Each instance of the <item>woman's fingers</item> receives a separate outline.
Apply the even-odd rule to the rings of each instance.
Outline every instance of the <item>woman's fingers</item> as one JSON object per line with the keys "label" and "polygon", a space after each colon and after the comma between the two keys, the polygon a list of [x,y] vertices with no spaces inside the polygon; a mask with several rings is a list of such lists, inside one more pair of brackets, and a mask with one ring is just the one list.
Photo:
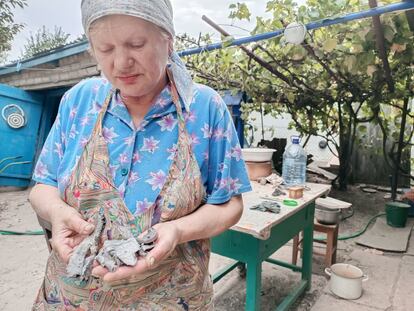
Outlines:
{"label": "woman's fingers", "polygon": [[68,263],[70,257],[73,251],[73,247],[71,247],[66,243],[63,241],[59,241],[59,239],[56,239],[52,238],[51,243],[53,249],[64,262],[64,263]]}
{"label": "woman's fingers", "polygon": [[162,260],[168,256],[170,250],[160,245],[156,245],[154,249],[149,252],[145,257],[139,257],[137,264],[133,267],[122,266],[112,273],[108,273],[104,278],[104,281],[108,282],[112,282],[117,281],[124,279],[132,279],[137,276],[144,273],[149,270],[154,269]]}
{"label": "woman's fingers", "polygon": [[81,215],[73,215],[73,216],[67,219],[66,222],[67,226],[72,230],[79,234],[84,235],[88,235],[92,233],[94,229],[94,225],[84,220],[79,216]]}
{"label": "woman's fingers", "polygon": [[154,256],[150,254],[148,254],[145,258],[145,259],[148,269],[150,269],[154,267],[156,263],[156,260]]}
{"label": "woman's fingers", "polygon": [[87,236],[88,235],[80,235],[78,234],[73,236],[67,237],[66,238],[66,233],[62,232],[59,232],[55,234],[51,240],[51,243],[52,247],[57,253],[64,262],[67,263],[74,250]]}
{"label": "woman's fingers", "polygon": [[107,269],[100,265],[97,265],[92,269],[91,274],[96,277],[102,278],[107,274],[109,273],[108,269]]}
{"label": "woman's fingers", "polygon": [[93,224],[88,223],[87,221],[83,220],[79,213],[70,207],[68,207],[61,210],[60,213],[55,213],[52,222],[52,238],[51,243],[54,250],[65,263],[67,263],[75,247],[81,243],[84,238],[93,232],[94,228]]}
{"label": "woman's fingers", "polygon": [[[103,275],[103,281],[108,283],[112,283],[123,280],[130,280],[148,270],[148,267],[146,261],[142,258],[140,258],[137,263],[134,267],[131,267],[123,266],[119,268],[114,272],[109,272]],[[93,271],[97,269],[96,267]],[[99,272],[101,271],[100,269]]]}
{"label": "woman's fingers", "polygon": [[80,244],[87,236],[88,235],[75,235],[75,236],[68,238],[68,243],[70,247],[74,248]]}

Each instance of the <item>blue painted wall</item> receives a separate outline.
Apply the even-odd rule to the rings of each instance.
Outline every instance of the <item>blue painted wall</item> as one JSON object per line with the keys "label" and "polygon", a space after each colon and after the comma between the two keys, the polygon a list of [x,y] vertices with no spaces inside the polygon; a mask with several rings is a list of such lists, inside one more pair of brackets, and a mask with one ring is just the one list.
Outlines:
{"label": "blue painted wall", "polygon": [[48,90],[44,91],[44,97],[42,113],[38,134],[35,161],[37,159],[42,149],[44,143],[56,117],[61,98],[65,92],[69,88],[58,88],[60,89]]}
{"label": "blue painted wall", "polygon": [[[11,128],[1,116],[0,119],[0,186],[4,186],[27,187],[31,182],[31,178],[35,163],[55,118],[61,97],[66,89],[47,90],[39,92],[29,92],[5,85],[0,84],[0,112],[6,105],[13,104],[19,105],[24,111],[27,122],[23,128],[17,129]],[[18,162],[30,162],[27,164],[23,164],[9,165]]]}
{"label": "blue painted wall", "polygon": [[[30,181],[33,168],[34,157],[36,152],[36,144],[38,135],[38,131],[43,107],[43,95],[24,91],[4,85],[0,85],[0,112],[6,105],[13,104],[19,105],[23,109],[27,121],[24,127],[17,129],[11,128],[1,116],[0,121],[0,162],[0,170],[9,164],[17,162],[26,161],[30,164],[21,164],[8,166],[0,175],[0,186],[17,186],[22,187],[27,186]],[[16,158],[3,161],[1,161],[8,158]]]}
{"label": "blue painted wall", "polygon": [[221,92],[221,97],[222,95],[223,100],[232,114],[235,126],[241,147],[243,148],[245,139],[244,136],[244,122],[241,116],[241,110],[240,110],[242,102],[246,102],[246,96],[244,92],[239,91],[234,93],[228,89],[227,91]]}

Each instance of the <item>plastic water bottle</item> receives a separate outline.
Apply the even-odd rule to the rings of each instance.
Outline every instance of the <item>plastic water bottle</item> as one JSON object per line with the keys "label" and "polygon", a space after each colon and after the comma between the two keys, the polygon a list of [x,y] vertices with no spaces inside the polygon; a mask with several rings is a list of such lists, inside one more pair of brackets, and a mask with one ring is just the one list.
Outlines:
{"label": "plastic water bottle", "polygon": [[283,157],[282,176],[286,185],[289,186],[301,186],[305,185],[306,179],[306,172],[307,156],[305,151],[299,143],[301,139],[297,136],[292,136],[291,138],[292,144],[287,147],[284,152]]}

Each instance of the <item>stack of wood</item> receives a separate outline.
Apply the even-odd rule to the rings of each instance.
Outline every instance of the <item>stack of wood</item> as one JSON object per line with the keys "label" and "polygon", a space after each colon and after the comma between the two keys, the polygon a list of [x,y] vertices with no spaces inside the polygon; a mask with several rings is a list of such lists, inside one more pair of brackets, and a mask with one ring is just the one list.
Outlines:
{"label": "stack of wood", "polygon": [[325,184],[331,184],[337,177],[337,175],[332,173],[325,169],[321,168],[317,165],[314,163],[312,163],[307,166],[307,180],[308,182]]}

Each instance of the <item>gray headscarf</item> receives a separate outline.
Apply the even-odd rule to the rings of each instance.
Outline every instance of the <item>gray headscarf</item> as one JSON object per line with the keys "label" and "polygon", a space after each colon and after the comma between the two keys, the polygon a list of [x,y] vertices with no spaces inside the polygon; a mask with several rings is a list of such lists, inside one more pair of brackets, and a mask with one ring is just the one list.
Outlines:
{"label": "gray headscarf", "polygon": [[[82,22],[85,33],[88,34],[90,25],[96,20],[107,15],[120,14],[138,17],[154,24],[160,27],[174,37],[175,33],[173,21],[173,12],[170,0],[82,0],[81,4]],[[190,75],[181,59],[174,50],[170,57],[170,68],[179,94],[187,110],[192,100],[193,92],[193,82]]]}

